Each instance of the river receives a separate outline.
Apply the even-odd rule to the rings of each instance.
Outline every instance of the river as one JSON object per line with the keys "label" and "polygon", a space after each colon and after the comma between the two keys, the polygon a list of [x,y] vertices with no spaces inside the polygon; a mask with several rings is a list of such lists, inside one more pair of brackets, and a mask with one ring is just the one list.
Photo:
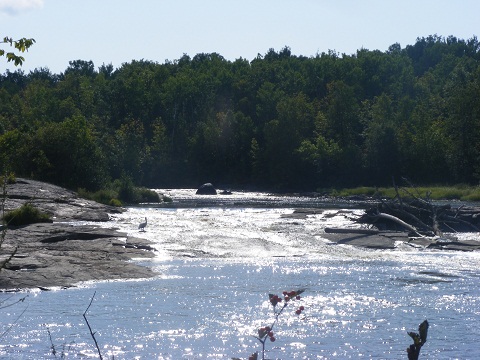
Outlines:
{"label": "river", "polygon": [[[93,297],[87,316],[105,359],[215,359],[246,358],[261,346],[254,336],[258,328],[273,323],[272,308],[268,300],[268,293],[280,294],[285,290],[305,289],[301,299],[291,303],[281,315],[274,329],[276,341],[266,343],[266,358],[271,359],[406,359],[406,349],[412,342],[406,331],[418,331],[418,325],[426,318],[430,324],[427,342],[421,352],[421,359],[480,359],[480,253],[446,252],[416,248],[401,244],[394,250],[371,250],[333,244],[321,237],[326,226],[356,226],[350,219],[363,211],[348,202],[332,203],[313,198],[272,196],[258,193],[238,193],[228,196],[195,197],[193,189],[160,190],[175,199],[169,206],[134,206],[101,226],[117,228],[130,236],[145,237],[155,244],[157,255],[153,260],[141,260],[142,265],[151,267],[160,274],[152,279],[137,281],[88,282],[75,288],[0,295],[3,307],[25,297],[23,302],[1,309],[0,359],[97,358],[96,349],[82,315]],[[292,217],[295,208],[311,208],[322,210],[304,217]],[[137,227],[147,216],[148,222],[145,232],[140,232]],[[294,314],[299,305],[305,307],[301,315]],[[479,234],[463,234],[465,238],[474,238]],[[57,353],[53,356],[52,343]]]}

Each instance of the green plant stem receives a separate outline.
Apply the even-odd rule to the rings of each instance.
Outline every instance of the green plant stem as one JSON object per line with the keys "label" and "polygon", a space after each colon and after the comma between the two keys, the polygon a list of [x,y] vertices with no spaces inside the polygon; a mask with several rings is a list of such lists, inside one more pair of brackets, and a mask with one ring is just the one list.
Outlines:
{"label": "green plant stem", "polygon": [[[274,327],[278,320],[279,315],[281,314],[288,304],[289,303],[284,303],[284,304],[281,309],[277,312],[276,309],[276,307],[273,308],[274,314],[275,319],[270,327],[271,331],[273,331]],[[268,333],[261,338],[256,336],[254,337],[259,340],[259,341],[262,345],[262,360],[265,360],[265,345],[268,335]]]}

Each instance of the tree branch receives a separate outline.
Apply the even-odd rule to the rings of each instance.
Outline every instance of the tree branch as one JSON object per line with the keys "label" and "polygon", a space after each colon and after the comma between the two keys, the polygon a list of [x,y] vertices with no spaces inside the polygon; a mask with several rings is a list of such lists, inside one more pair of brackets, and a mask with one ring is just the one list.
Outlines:
{"label": "tree branch", "polygon": [[103,360],[103,356],[102,355],[97,341],[95,337],[95,334],[92,329],[90,325],[86,316],[87,313],[89,309],[93,302],[96,292],[97,291],[95,291],[87,308],[83,314],[83,316],[87,325],[89,329],[90,334],[95,344],[100,359]]}

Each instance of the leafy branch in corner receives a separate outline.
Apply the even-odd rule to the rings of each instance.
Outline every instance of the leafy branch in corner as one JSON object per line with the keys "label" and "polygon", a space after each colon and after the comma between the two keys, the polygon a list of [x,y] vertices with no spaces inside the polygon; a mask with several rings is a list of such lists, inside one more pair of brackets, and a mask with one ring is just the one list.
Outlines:
{"label": "leafy branch in corner", "polygon": [[[15,49],[19,52],[23,53],[27,51],[36,41],[32,38],[22,38],[14,41],[11,37],[4,37],[0,44],[6,44]],[[7,58],[7,62],[13,62],[15,66],[22,65],[25,60],[23,56],[18,55],[14,52],[7,52],[3,49],[0,49],[0,56],[4,56]]]}

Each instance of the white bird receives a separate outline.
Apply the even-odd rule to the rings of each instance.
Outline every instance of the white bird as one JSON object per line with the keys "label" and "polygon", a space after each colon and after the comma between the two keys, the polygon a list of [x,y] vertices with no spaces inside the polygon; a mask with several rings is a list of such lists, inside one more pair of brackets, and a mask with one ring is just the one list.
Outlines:
{"label": "white bird", "polygon": [[138,227],[140,230],[141,231],[145,231],[145,227],[147,226],[147,219],[145,216],[145,222],[140,223]]}

